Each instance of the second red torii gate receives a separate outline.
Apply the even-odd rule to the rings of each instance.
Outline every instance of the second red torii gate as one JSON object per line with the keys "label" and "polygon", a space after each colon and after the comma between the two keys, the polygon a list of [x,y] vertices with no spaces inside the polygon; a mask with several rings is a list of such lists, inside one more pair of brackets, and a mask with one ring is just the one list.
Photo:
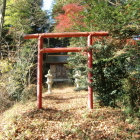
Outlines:
{"label": "second red torii gate", "polygon": [[[43,38],[47,38],[62,37],[87,37],[87,46],[91,46],[92,44],[92,37],[103,36],[107,36],[109,35],[108,32],[69,32],[67,33],[48,33],[32,34],[26,35],[25,34],[24,39],[34,39],[34,38],[38,39],[38,57],[37,74],[37,103],[38,109],[41,109],[42,107],[42,73],[42,67],[43,57],[43,53],[50,53],[67,52],[78,52],[84,49],[79,47],[69,48],[43,48]],[[88,88],[88,108],[93,109],[93,88],[89,85]],[[88,68],[91,69],[92,67],[92,50],[90,50],[87,52],[88,56]],[[90,83],[94,82],[92,80],[92,73],[93,72],[89,71],[88,76],[88,81],[90,85]]]}

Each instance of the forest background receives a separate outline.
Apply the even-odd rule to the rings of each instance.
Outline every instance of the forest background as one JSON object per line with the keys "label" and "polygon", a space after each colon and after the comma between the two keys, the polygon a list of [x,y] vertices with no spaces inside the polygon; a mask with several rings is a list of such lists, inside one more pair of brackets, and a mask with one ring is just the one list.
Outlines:
{"label": "forest background", "polygon": [[[78,0],[75,4],[75,0],[54,0],[52,7],[52,13],[42,10],[43,1],[41,0],[0,0],[1,4],[1,26],[0,30],[1,34],[0,39],[0,86],[1,112],[10,107],[14,100],[15,101],[27,100],[31,98],[33,91],[36,91],[36,78],[37,56],[37,40],[24,40],[22,35],[27,34],[49,32],[78,32],[107,31],[109,32],[109,37],[105,38],[94,38],[94,44],[88,48],[93,50],[93,69],[89,71],[93,71],[93,82],[91,86],[94,88],[95,99],[99,101],[102,105],[121,108],[130,116],[136,117],[140,117],[140,60],[140,44],[138,40],[140,32],[140,0],[111,0],[107,1],[103,0]],[[86,39],[81,37],[82,38],[46,39],[44,41],[44,47],[53,47],[57,44],[61,44],[70,47],[86,47]],[[83,55],[73,53],[69,60],[67,67],[72,70],[72,73],[78,70],[82,73],[83,77],[86,76],[89,69],[86,68],[87,58]],[[76,90],[86,90],[87,84],[84,77],[81,81],[83,87]],[[47,69],[45,69],[45,62],[43,65],[43,73],[46,73]],[[6,8],[4,11],[4,2],[6,2]],[[44,55],[44,61],[46,58]]]}

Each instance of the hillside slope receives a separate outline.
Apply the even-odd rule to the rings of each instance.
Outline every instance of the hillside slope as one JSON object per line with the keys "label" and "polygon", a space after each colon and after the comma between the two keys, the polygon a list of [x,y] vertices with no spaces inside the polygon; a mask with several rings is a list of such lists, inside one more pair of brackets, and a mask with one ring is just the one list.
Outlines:
{"label": "hillside slope", "polygon": [[91,110],[87,109],[87,91],[78,92],[74,92],[73,88],[60,85],[53,90],[53,94],[49,95],[43,94],[43,109],[38,110],[36,106],[36,101],[31,100],[31,101],[25,104],[19,103],[15,105],[10,109],[6,111],[1,115],[0,126],[0,140],[107,140],[124,140],[128,139],[133,140],[140,140],[140,126],[137,120],[130,124],[130,119],[126,119],[124,113],[120,110],[107,107],[100,107],[96,104],[95,109]]}

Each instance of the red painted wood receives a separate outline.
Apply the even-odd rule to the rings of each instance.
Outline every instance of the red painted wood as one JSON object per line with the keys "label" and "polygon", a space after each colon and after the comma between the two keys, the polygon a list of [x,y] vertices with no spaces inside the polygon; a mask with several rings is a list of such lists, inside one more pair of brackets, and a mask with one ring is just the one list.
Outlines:
{"label": "red painted wood", "polygon": [[42,61],[43,57],[43,53],[40,51],[43,47],[43,38],[40,36],[39,35],[38,42],[38,59],[37,74],[37,103],[38,109],[41,109],[42,107],[42,63],[43,59]]}
{"label": "red painted wood", "polygon": [[39,38],[37,37],[42,36],[43,38],[47,38],[62,37],[88,37],[89,35],[94,36],[108,36],[108,32],[66,32],[68,33],[64,32],[66,33],[47,33],[33,34],[26,35],[25,34],[24,39],[30,39]]}
{"label": "red painted wood", "polygon": [[[93,109],[93,88],[89,85],[93,82],[92,77],[93,76],[91,71],[89,71],[88,74],[88,84],[89,82],[88,91],[88,107],[89,109]],[[88,66],[89,70],[92,69],[92,50],[89,50],[88,53]],[[90,35],[89,34],[88,38],[87,42],[88,40],[87,44],[88,46],[92,45],[92,36]]]}
{"label": "red painted wood", "polygon": [[[88,41],[87,42],[88,46],[92,45],[92,37],[95,36],[107,36],[109,35],[108,32],[71,32],[69,33],[48,33],[34,34],[26,35],[25,34],[24,39],[31,39],[38,38],[38,58],[37,75],[37,101],[38,109],[41,109],[42,107],[42,65],[43,53],[64,52],[78,52],[82,50],[84,48],[44,48],[43,50],[43,38],[47,38],[62,37],[88,37]],[[91,109],[93,109],[93,90],[89,85],[88,87],[88,107]],[[91,69],[92,67],[92,50],[88,51],[88,68]],[[92,72],[89,72],[88,75],[89,83],[92,83]]]}
{"label": "red painted wood", "polygon": [[66,52],[78,52],[84,49],[81,47],[74,47],[76,48],[72,47],[70,48],[45,48],[40,51],[43,53],[53,53]]}

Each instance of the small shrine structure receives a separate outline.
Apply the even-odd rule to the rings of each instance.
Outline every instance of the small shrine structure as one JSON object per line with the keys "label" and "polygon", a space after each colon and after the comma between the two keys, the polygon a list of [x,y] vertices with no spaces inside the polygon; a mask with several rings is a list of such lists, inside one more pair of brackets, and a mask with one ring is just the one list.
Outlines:
{"label": "small shrine structure", "polygon": [[[107,36],[110,34],[107,32],[103,32],[103,31],[101,32],[74,32],[56,33],[41,33],[25,35],[24,38],[25,39],[38,39],[38,57],[37,74],[37,103],[38,109],[41,109],[42,107],[42,69],[43,57],[43,53],[51,53],[68,52],[79,52],[83,50],[83,48],[81,47],[62,48],[43,48],[43,39],[46,38],[64,37],[87,37],[87,44],[87,50],[84,51],[86,51],[88,56],[88,60],[87,64],[89,69],[93,68],[92,67],[92,50],[88,48],[90,46],[93,44],[92,37],[98,37]],[[88,107],[89,109],[93,109],[93,88],[89,85],[93,82],[92,77],[92,73],[90,70],[88,73],[88,80],[89,84],[88,89]]]}

